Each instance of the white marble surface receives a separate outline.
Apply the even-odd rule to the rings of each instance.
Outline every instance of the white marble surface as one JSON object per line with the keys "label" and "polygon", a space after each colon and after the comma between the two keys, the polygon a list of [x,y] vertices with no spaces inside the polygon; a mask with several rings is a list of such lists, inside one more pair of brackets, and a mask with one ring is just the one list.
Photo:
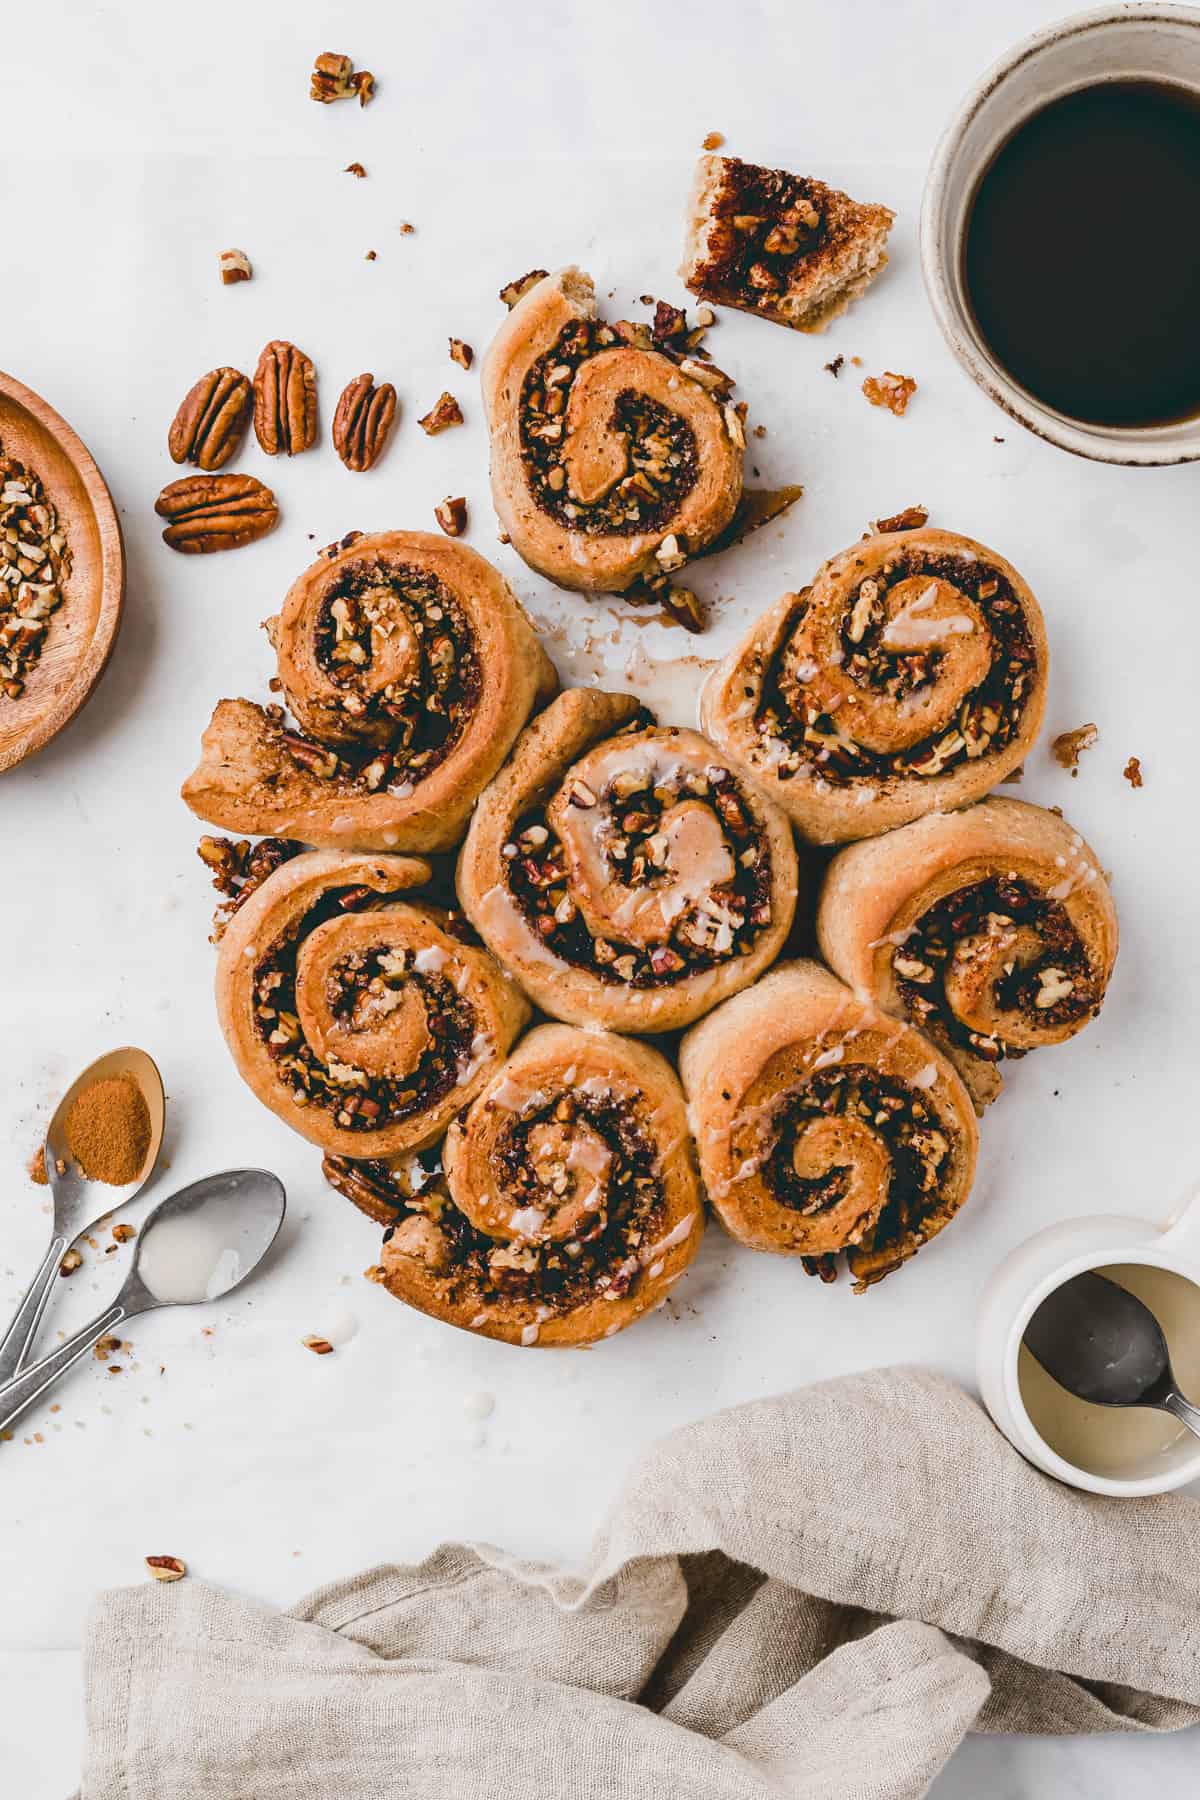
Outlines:
{"label": "white marble surface", "polygon": [[[953,9],[913,0],[827,6],[694,0],[682,13],[560,0],[503,9],[446,0],[436,8],[215,0],[194,9],[49,1],[5,12],[3,160],[10,209],[0,361],[67,414],[101,461],[121,510],[129,554],[129,607],[114,663],[85,715],[47,751],[2,781],[5,1074],[0,1091],[0,1305],[16,1300],[48,1225],[23,1169],[57,1092],[100,1049],[132,1040],[157,1055],[171,1096],[167,1167],[154,1192],[239,1160],[276,1166],[292,1195],[286,1242],[269,1275],[209,1315],[177,1310],[138,1325],[133,1366],[118,1377],[91,1363],[3,1449],[0,1470],[0,1730],[6,1795],[59,1800],[78,1770],[81,1619],[97,1587],[140,1579],[145,1552],[182,1554],[196,1574],[282,1603],[350,1565],[422,1554],[441,1536],[486,1536],[524,1551],[578,1557],[640,1445],[713,1406],[892,1359],[930,1363],[970,1382],[974,1301],[995,1260],[1040,1224],[1083,1210],[1163,1211],[1195,1170],[1196,840],[1183,826],[1195,749],[1198,531],[1194,469],[1132,473],[1073,461],[1019,433],[969,385],[939,341],[920,286],[915,228],[924,164],[943,119],[978,72],[1014,38],[1058,12],[1043,0]],[[1104,1017],[1077,1042],[1019,1067],[985,1128],[978,1189],[963,1219],[900,1277],[861,1299],[730,1247],[715,1228],[673,1307],[594,1353],[530,1356],[441,1329],[362,1281],[378,1232],[322,1187],[316,1156],[253,1101],[226,1059],[210,1004],[209,891],[177,789],[216,697],[262,691],[271,665],[258,625],[317,546],[354,527],[426,525],[446,492],[470,497],[473,544],[498,560],[539,619],[575,621],[555,647],[567,674],[595,672],[582,640],[599,617],[608,669],[654,690],[679,641],[555,594],[495,543],[476,379],[447,362],[449,332],[483,345],[498,318],[497,286],[532,265],[580,260],[625,310],[642,290],[674,298],[681,211],[699,139],[716,128],[741,155],[812,171],[899,210],[892,267],[866,301],[817,341],[730,316],[711,343],[769,434],[753,451],[764,481],[804,481],[807,495],[784,525],[698,574],[720,620],[702,655],[876,517],[916,501],[1010,555],[1043,599],[1054,655],[1049,731],[1096,719],[1102,738],[1073,782],[1038,748],[1021,794],[1064,807],[1113,869],[1123,949]],[[249,448],[240,464],[276,485],[286,519],[267,542],[220,559],[180,560],[160,545],[151,501],[172,472],[163,441],[177,398],[205,367],[248,365],[272,335],[291,336],[316,358],[326,426],[340,385],[364,367],[397,382],[404,414],[388,458],[368,477],[344,472],[329,446],[280,468]],[[1168,1740],[971,1741],[937,1786],[944,1799],[1190,1794],[1200,1745],[1196,1734]],[[380,78],[374,106],[316,109],[305,96],[313,53],[343,48]],[[49,1332],[98,1307],[117,1282],[126,1253],[88,1256]],[[916,374],[921,388],[904,421],[867,407],[857,383],[885,367]],[[468,427],[428,441],[415,424],[445,385],[462,398]],[[214,259],[230,243],[249,250],[255,281],[224,291]],[[307,1331],[355,1330],[324,1360],[300,1347]],[[480,1430],[463,1403],[483,1389],[497,1404]],[[1129,754],[1141,756],[1147,786],[1134,794],[1120,776]],[[865,363],[835,382],[821,365],[837,352]]]}

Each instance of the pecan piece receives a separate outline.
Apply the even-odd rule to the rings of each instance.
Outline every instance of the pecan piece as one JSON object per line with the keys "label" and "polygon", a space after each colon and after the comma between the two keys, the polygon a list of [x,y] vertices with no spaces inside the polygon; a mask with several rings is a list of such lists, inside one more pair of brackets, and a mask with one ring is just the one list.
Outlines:
{"label": "pecan piece", "polygon": [[447,536],[455,538],[461,535],[466,528],[468,514],[466,498],[462,497],[453,498],[448,497],[435,508],[435,517],[441,529]]}
{"label": "pecan piece", "polygon": [[435,435],[448,428],[463,424],[464,420],[460,406],[454,396],[445,390],[429,413],[420,418],[418,422],[427,435]]}
{"label": "pecan piece", "polygon": [[352,58],[340,53],[322,52],[315,60],[310,83],[310,98],[324,104],[357,95],[361,106],[365,106],[374,95],[374,75],[368,71],[354,71]]}
{"label": "pecan piece", "polygon": [[311,359],[286,340],[272,340],[261,352],[254,378],[254,429],[260,446],[267,455],[298,454],[313,446],[317,434],[316,376]]}
{"label": "pecan piece", "polygon": [[223,285],[231,285],[250,280],[252,276],[252,267],[249,259],[243,249],[231,248],[219,253],[219,269]]}
{"label": "pecan piece", "polygon": [[468,343],[455,337],[449,337],[449,352],[451,360],[464,369],[470,369],[474,359],[474,351],[472,346]]}
{"label": "pecan piece", "polygon": [[237,451],[247,428],[253,405],[253,393],[248,379],[236,369],[223,367],[208,372],[194,384],[181,403],[170,428],[168,439],[169,452],[174,463],[190,462],[206,471],[213,471],[222,467]]}
{"label": "pecan piece", "polygon": [[186,1574],[186,1565],[182,1559],[169,1555],[147,1555],[144,1560],[151,1575],[159,1581],[172,1582],[182,1579]]}
{"label": "pecan piece", "polygon": [[278,523],[278,508],[272,491],[254,477],[242,474],[201,474],[182,478],[165,486],[155,503],[155,512],[167,522],[162,535],[168,546],[184,554],[203,554],[240,547],[266,535]]}
{"label": "pecan piece", "polygon": [[361,472],[371,469],[382,452],[396,415],[396,391],[390,383],[375,387],[372,373],[363,373],[346,386],[338,402],[332,428],[333,443],[341,461],[352,471]]}

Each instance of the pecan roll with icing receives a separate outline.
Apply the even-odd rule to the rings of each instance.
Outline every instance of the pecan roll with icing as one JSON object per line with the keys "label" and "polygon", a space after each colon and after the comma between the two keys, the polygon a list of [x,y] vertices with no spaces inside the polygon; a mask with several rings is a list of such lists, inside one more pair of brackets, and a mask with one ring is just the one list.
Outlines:
{"label": "pecan roll with icing", "polygon": [[655,584],[719,536],[731,522],[741,494],[745,440],[742,412],[729,402],[730,379],[707,360],[647,346],[648,333],[624,322],[609,326],[597,317],[591,278],[574,267],[538,280],[513,307],[485,356],[481,387],[490,435],[492,497],[502,527],[525,562],[561,586],[582,591],[623,592],[649,580]]}
{"label": "pecan roll with icing", "polygon": [[1118,948],[1118,923],[1112,896],[1098,860],[1078,832],[1054,813],[1014,799],[992,798],[962,812],[928,817],[877,839],[844,849],[833,858],[820,893],[817,927],[822,954],[844,980],[895,1016],[909,1019],[934,1039],[959,1068],[980,1111],[1002,1087],[996,1063],[1070,1038],[1100,1011]]}
{"label": "pecan roll with icing", "polygon": [[278,682],[300,730],[289,729],[282,709],[234,699],[220,702],[204,735],[201,762],[183,785],[183,798],[198,816],[229,831],[295,838],[318,847],[442,851],[459,843],[478,793],[499,769],[528,715],[557,688],[555,672],[521,607],[498,571],[467,547],[421,531],[353,534],[327,549],[292,586],[278,616],[266,622],[278,659]]}
{"label": "pecan roll with icing", "polygon": [[777,957],[790,927],[796,902],[797,860],[788,821],[776,807],[737,775],[709,742],[693,731],[654,726],[630,695],[575,689],[560,695],[520,737],[510,762],[481,797],[460,857],[457,876],[460,904],[487,944],[546,1013],[569,1022],[640,1033],[665,1031],[689,1024],[725,997],[749,985]]}
{"label": "pecan roll with icing", "polygon": [[502,1061],[530,1013],[524,997],[485,950],[450,933],[446,913],[405,895],[430,877],[429,865],[416,858],[313,851],[283,863],[239,906],[220,939],[216,977],[217,1015],[239,1073],[260,1100],[298,1133],[328,1151],[359,1157],[386,1156],[435,1142]]}
{"label": "pecan roll with icing", "polygon": [[679,1061],[707,1194],[732,1236],[755,1250],[800,1256],[808,1273],[833,1281],[842,1253],[859,1293],[900,1266],[952,1219],[970,1194],[977,1153],[977,1128],[967,1092],[951,1065],[920,1033],[855,996],[818,963],[803,961],[781,965],[750,990],[725,1003],[684,1037]]}
{"label": "pecan roll with icing", "polygon": [[701,725],[743,772],[765,788],[809,840],[828,844],[871,836],[936,810],[947,810],[979,798],[1022,763],[1036,737],[1044,710],[1048,657],[1043,619],[1035,598],[1016,570],[1001,557],[966,536],[921,528],[871,536],[827,562],[804,591],[785,595],[763,615],[707,681],[701,697]]}
{"label": "pecan roll with icing", "polygon": [[369,1274],[398,1298],[448,1323],[517,1345],[565,1348],[612,1336],[660,1304],[700,1247],[704,1219],[679,1081],[664,1057],[645,1045],[613,1035],[548,1024],[531,1031],[451,1127],[444,1146],[444,1177],[431,1173],[424,1158],[354,1164],[326,1156],[324,1168],[330,1182],[372,1216],[387,1223],[380,1265]]}

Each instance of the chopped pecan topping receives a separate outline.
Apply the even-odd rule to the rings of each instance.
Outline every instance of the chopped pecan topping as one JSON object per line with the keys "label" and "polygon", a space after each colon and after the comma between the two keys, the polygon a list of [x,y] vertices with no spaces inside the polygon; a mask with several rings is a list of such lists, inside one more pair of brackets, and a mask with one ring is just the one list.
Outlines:
{"label": "chopped pecan topping", "polygon": [[155,504],[155,512],[167,522],[162,537],[170,547],[184,554],[203,554],[236,548],[255,541],[269,533],[278,522],[279,512],[273,492],[252,476],[234,474],[200,474],[176,480],[163,489]]}
{"label": "chopped pecan topping", "polygon": [[1050,748],[1056,762],[1063,768],[1069,771],[1073,777],[1077,777],[1080,755],[1095,745],[1099,738],[1098,726],[1093,722],[1059,734],[1052,741]]}
{"label": "chopped pecan topping", "polygon": [[41,656],[51,616],[62,603],[64,585],[71,572],[71,554],[57,513],[35,471],[4,455],[0,448],[0,695],[15,701],[24,691],[27,673]]}
{"label": "chopped pecan topping", "polygon": [[435,510],[435,516],[440,527],[447,536],[455,538],[461,535],[466,528],[468,515],[466,499],[462,497],[454,498],[447,497]]}
{"label": "chopped pecan topping", "polygon": [[868,377],[863,381],[862,392],[873,406],[885,408],[898,417],[903,416],[911,398],[917,390],[917,382],[913,378],[887,371],[879,377]]}
{"label": "chopped pecan topping", "polygon": [[367,172],[364,166],[359,162],[353,162],[345,167],[344,172],[350,173],[357,178],[361,179],[366,177]]}
{"label": "chopped pecan topping", "polygon": [[384,448],[396,415],[397,405],[395,387],[388,382],[376,387],[372,373],[363,373],[349,383],[341,395],[335,413],[332,430],[333,443],[341,460],[352,471],[363,472],[374,466]]}
{"label": "chopped pecan topping", "polygon": [[208,372],[195,383],[181,403],[170,428],[168,439],[169,454],[176,465],[189,461],[208,473],[221,468],[238,450],[248,425],[253,407],[253,392],[249,380],[236,369],[223,367]]}
{"label": "chopped pecan topping", "polygon": [[455,337],[449,337],[449,351],[450,359],[464,369],[470,369],[474,359],[474,350],[470,344]]}
{"label": "chopped pecan topping", "polygon": [[464,418],[460,407],[454,396],[445,390],[429,413],[424,416],[418,421],[422,429],[429,435],[436,435],[444,430],[464,423]]}
{"label": "chopped pecan topping", "polygon": [[218,262],[222,285],[231,285],[250,280],[252,276],[252,267],[249,259],[243,249],[231,248],[219,253]]}
{"label": "chopped pecan topping", "polygon": [[323,52],[315,60],[310,83],[310,98],[325,105],[341,99],[357,97],[361,106],[365,106],[374,95],[374,76],[368,71],[354,71],[352,58],[339,53]]}
{"label": "chopped pecan topping", "polygon": [[1144,781],[1139,757],[1134,756],[1129,758],[1123,770],[1123,776],[1130,784],[1132,788],[1139,789],[1144,785]]}
{"label": "chopped pecan topping", "polygon": [[235,912],[277,868],[300,852],[301,845],[293,841],[269,837],[251,845],[250,841],[205,836],[200,841],[196,852],[213,874],[213,887],[229,899],[215,911],[210,942],[218,943]]}
{"label": "chopped pecan topping", "polygon": [[286,340],[273,340],[265,346],[260,356],[254,378],[254,426],[259,445],[267,455],[295,455],[309,449],[316,440],[317,430],[316,375],[311,359]]}
{"label": "chopped pecan topping", "polygon": [[884,534],[923,528],[927,524],[929,516],[928,509],[918,504],[904,509],[897,514],[886,518],[881,518],[870,525],[866,535]]}

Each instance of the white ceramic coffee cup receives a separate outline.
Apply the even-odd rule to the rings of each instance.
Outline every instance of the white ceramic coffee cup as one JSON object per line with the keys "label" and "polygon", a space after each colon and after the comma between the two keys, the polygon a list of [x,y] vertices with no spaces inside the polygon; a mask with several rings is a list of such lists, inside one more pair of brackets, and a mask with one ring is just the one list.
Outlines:
{"label": "white ceramic coffee cup", "polygon": [[950,122],[934,154],[926,182],[921,221],[921,262],[929,299],[950,348],[975,381],[1014,419],[1055,445],[1093,459],[1129,465],[1163,465],[1200,459],[1200,418],[1146,427],[1109,427],[1076,421],[1035,399],[1000,366],[980,334],[966,296],[963,269],[963,244],[972,201],[979,181],[999,148],[1020,123],[1054,99],[1097,82],[1118,78],[1166,81],[1200,90],[1200,10],[1187,6],[1117,5],[1068,18],[1019,44],[981,78]]}
{"label": "white ceramic coffee cup", "polygon": [[1023,1401],[1018,1369],[1023,1335],[1038,1305],[1061,1283],[1084,1271],[1116,1265],[1140,1264],[1169,1271],[1196,1285],[1196,1331],[1200,1334],[1200,1184],[1166,1226],[1134,1217],[1104,1216],[1077,1218],[1053,1226],[1024,1241],[995,1271],[982,1296],[977,1331],[978,1378],[983,1399],[995,1423],[1024,1456],[1042,1470],[1075,1487],[1110,1496],[1136,1496],[1165,1492],[1200,1478],[1200,1440],[1186,1432],[1168,1449],[1148,1458],[1127,1477],[1117,1478],[1098,1474],[1067,1461],[1048,1444],[1035,1427]]}

